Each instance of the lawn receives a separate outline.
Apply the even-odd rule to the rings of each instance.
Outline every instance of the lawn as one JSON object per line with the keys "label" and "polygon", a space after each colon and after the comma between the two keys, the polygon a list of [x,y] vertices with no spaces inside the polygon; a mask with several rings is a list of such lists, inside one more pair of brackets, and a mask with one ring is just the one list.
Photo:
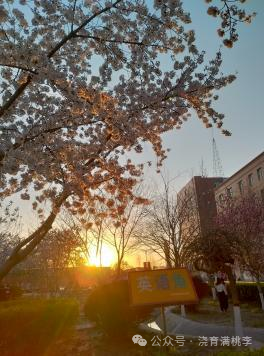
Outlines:
{"label": "lawn", "polygon": [[60,338],[71,332],[73,327],[77,321],[79,309],[78,304],[75,300],[71,299],[19,299],[0,303],[0,356],[35,356],[47,354],[52,345]]}

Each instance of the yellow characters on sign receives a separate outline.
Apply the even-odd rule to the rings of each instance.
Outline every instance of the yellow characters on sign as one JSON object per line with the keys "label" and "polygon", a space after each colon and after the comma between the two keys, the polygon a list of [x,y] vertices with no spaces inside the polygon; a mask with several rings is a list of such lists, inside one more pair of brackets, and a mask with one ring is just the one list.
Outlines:
{"label": "yellow characters on sign", "polygon": [[180,304],[197,303],[198,301],[197,295],[193,283],[192,279],[187,269],[183,268],[172,269],[137,271],[130,272],[128,276],[129,280],[131,305],[139,305],[154,304],[158,305],[167,304]]}

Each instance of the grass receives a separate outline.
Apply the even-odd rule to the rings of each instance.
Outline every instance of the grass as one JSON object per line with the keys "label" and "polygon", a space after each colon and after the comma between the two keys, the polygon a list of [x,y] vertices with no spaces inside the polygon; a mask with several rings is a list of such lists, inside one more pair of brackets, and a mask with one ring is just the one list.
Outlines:
{"label": "grass", "polygon": [[[256,282],[246,281],[236,281],[236,284],[239,285],[255,285],[255,286],[257,285]],[[264,287],[264,282],[260,282],[261,287]]]}
{"label": "grass", "polygon": [[0,356],[35,356],[47,354],[49,349],[55,341],[63,335],[69,332],[76,322],[78,315],[78,306],[77,302],[71,299],[17,299],[19,300],[8,301],[0,303]]}
{"label": "grass", "polygon": [[[72,299],[23,299],[0,303],[0,356],[7,356],[85,356],[176,356],[180,355],[215,356],[264,356],[264,350],[253,353],[242,348],[228,347],[199,346],[197,338],[192,340],[186,338],[184,347],[170,347],[152,346],[152,339],[155,334],[136,329],[130,331],[132,335],[124,336],[121,329],[118,337],[106,337],[97,328],[77,331],[74,327],[78,317],[78,303]],[[188,317],[206,320],[211,322],[219,317],[218,322],[223,323],[223,317],[227,318],[232,317],[221,313],[217,311],[218,305],[216,301],[208,299],[199,304],[199,313],[188,313]],[[132,343],[133,334],[139,334],[149,342],[143,347]],[[259,310],[251,306],[243,306],[255,319]],[[226,323],[231,322],[226,319]]]}

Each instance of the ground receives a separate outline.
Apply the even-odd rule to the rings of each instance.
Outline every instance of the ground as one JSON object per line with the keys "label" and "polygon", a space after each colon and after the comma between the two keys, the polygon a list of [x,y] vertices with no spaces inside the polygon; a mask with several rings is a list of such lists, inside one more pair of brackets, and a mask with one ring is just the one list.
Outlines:
{"label": "ground", "polygon": [[[147,356],[184,355],[201,356],[218,355],[225,356],[242,355],[259,356],[264,355],[264,349],[256,354],[248,353],[242,354],[242,348],[229,347],[199,346],[196,338],[192,343],[187,340],[186,344],[182,347],[170,347],[152,346],[152,339],[156,334],[140,330],[133,330],[127,337],[121,336],[122,330],[120,332],[120,337],[109,338],[101,334],[97,327],[86,329],[77,330],[76,325],[83,326],[87,322],[79,309],[80,313],[78,317],[79,304],[75,298],[67,299],[63,298],[51,299],[40,298],[36,299],[20,299],[8,302],[0,302],[0,330],[1,334],[0,345],[0,356],[103,356]],[[187,312],[188,317],[208,323],[216,323],[222,325],[229,325],[232,320],[232,313],[223,314],[218,311],[218,304],[208,299],[201,303],[196,313]],[[243,305],[243,318],[247,326],[264,326],[263,313],[254,307]],[[139,334],[147,340],[147,345],[143,347],[132,343],[133,334]],[[229,350],[240,352],[235,354]]]}
{"label": "ground", "polygon": [[[206,323],[212,323],[222,325],[233,325],[233,314],[232,303],[229,307],[228,311],[225,313],[220,312],[219,307],[218,301],[211,298],[206,298],[201,301],[197,308],[197,311],[187,311],[187,315],[190,319],[201,322]],[[241,313],[242,317],[243,325],[249,327],[264,328],[264,312],[257,306],[253,304],[241,304]],[[179,307],[176,307],[174,312],[179,313]]]}

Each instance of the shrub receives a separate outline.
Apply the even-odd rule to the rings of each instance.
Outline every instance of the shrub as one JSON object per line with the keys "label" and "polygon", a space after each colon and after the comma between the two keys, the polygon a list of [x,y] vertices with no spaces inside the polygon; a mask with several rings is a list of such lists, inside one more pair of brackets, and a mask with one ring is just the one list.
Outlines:
{"label": "shrub", "polygon": [[[245,303],[256,303],[260,305],[260,300],[259,295],[256,284],[254,283],[237,283],[237,287],[239,295],[239,298],[240,302]],[[229,295],[231,295],[229,285],[227,285]],[[263,286],[262,289],[263,291]]]}
{"label": "shrub", "polygon": [[76,301],[64,299],[62,300],[58,299],[44,300],[24,299],[26,300],[19,300],[3,302],[0,305],[0,352],[1,356],[7,356],[32,355],[36,356],[45,354],[49,347],[56,338],[71,328],[77,320],[78,312],[78,305]]}
{"label": "shrub", "polygon": [[109,336],[118,336],[118,337],[127,335],[136,325],[149,317],[153,308],[144,306],[140,307],[131,307],[129,304],[129,292],[128,281],[124,280],[111,282],[111,283],[99,286],[90,294],[85,304],[84,310],[86,315],[91,321],[95,321],[99,327],[103,330],[103,332]]}
{"label": "shrub", "polygon": [[207,297],[211,295],[211,289],[209,285],[201,279],[202,278],[198,276],[194,276],[192,277],[195,289],[199,299],[202,299]]}
{"label": "shrub", "polygon": [[0,301],[14,299],[19,297],[22,295],[22,291],[19,287],[13,286],[0,285]]}
{"label": "shrub", "polygon": [[[211,295],[211,289],[208,284],[201,279],[201,277],[197,276],[193,276],[192,278],[197,295],[199,299],[199,300],[207,297]],[[196,304],[191,304],[185,306],[187,312],[195,313],[198,309],[198,305]]]}

